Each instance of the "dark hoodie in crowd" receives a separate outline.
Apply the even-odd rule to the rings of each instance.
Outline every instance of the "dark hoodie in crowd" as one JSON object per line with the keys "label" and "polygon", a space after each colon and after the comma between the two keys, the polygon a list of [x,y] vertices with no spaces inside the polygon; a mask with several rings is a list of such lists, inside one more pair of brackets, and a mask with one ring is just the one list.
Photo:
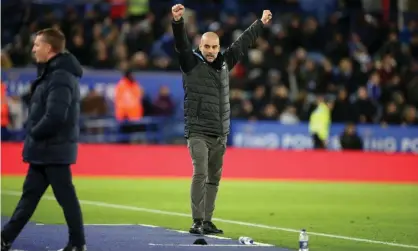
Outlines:
{"label": "dark hoodie in crowd", "polygon": [[357,132],[354,124],[348,124],[345,129],[344,131],[340,136],[340,140],[341,148],[344,150],[363,150],[363,142],[361,138],[358,134]]}

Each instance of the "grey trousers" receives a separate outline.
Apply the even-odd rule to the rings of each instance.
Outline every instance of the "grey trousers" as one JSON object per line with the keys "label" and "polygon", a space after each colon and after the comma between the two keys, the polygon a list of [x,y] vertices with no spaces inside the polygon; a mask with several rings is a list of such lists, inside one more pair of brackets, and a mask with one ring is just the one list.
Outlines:
{"label": "grey trousers", "polygon": [[211,221],[215,207],[215,203],[218,190],[219,183],[221,179],[224,154],[226,150],[227,138],[225,137],[213,137],[197,134],[191,134],[187,141],[188,147],[193,165],[193,173],[191,187],[191,206],[193,219],[201,219],[207,221]]}

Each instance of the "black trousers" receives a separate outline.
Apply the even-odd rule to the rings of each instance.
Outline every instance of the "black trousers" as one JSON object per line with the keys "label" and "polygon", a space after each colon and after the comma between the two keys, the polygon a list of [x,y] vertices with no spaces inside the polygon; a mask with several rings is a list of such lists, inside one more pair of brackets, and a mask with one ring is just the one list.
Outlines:
{"label": "black trousers", "polygon": [[38,165],[30,164],[24,183],[22,195],[14,212],[9,222],[3,228],[1,235],[4,240],[10,243],[14,241],[28,222],[36,209],[39,202],[49,185],[51,185],[55,197],[63,210],[66,222],[69,229],[69,244],[76,246],[81,246],[85,244],[85,238],[82,214],[80,206],[72,180],[70,165]]}
{"label": "black trousers", "polygon": [[314,149],[323,149],[327,148],[325,146],[325,142],[320,139],[317,134],[314,134],[313,133],[312,138],[314,145]]}

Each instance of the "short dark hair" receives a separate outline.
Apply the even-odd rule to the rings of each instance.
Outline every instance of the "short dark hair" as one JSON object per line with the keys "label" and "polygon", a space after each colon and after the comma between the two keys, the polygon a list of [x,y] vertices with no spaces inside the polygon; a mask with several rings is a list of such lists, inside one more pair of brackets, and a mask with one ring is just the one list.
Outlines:
{"label": "short dark hair", "polygon": [[65,50],[66,42],[65,36],[60,30],[52,28],[48,28],[40,30],[36,34],[37,36],[41,36],[43,37],[45,42],[51,45],[53,51],[59,53],[57,52],[61,52]]}

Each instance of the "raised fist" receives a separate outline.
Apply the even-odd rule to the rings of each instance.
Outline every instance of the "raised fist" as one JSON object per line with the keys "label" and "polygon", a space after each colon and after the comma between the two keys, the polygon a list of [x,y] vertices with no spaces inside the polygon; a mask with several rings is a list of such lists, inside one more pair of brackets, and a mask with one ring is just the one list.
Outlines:
{"label": "raised fist", "polygon": [[182,4],[177,4],[172,7],[172,11],[173,19],[176,21],[181,20],[179,19],[183,16],[185,8]]}
{"label": "raised fist", "polygon": [[267,24],[272,18],[272,14],[270,10],[264,10],[262,16],[261,21],[265,24]]}

